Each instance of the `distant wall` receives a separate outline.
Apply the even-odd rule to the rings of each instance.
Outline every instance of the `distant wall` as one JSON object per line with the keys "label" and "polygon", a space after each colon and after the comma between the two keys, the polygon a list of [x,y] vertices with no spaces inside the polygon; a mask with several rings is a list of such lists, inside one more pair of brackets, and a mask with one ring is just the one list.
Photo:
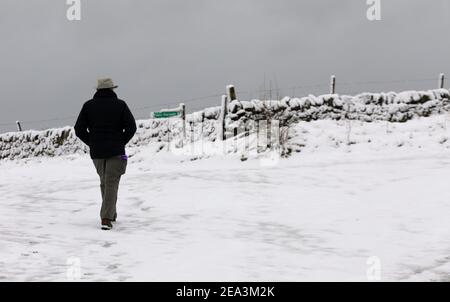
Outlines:
{"label": "distant wall", "polygon": [[450,91],[446,89],[436,89],[438,90],[420,91],[407,91],[399,93],[390,92],[388,93],[365,93],[354,96],[332,94],[317,96],[311,95],[300,98],[294,98],[286,97],[279,101],[262,101],[258,100],[246,101],[234,101],[228,106],[230,113],[228,116],[232,121],[241,119],[242,117],[251,118],[268,111],[272,114],[278,113],[277,117],[290,116],[294,116],[301,120],[305,121],[322,119],[353,119],[367,121],[384,120],[394,122],[404,122],[418,116],[428,116],[432,114],[441,113],[449,110]]}
{"label": "distant wall", "polygon": [[[398,93],[365,93],[354,96],[338,95],[307,96],[300,98],[292,98],[286,97],[278,101],[263,101],[259,100],[243,101],[236,100],[231,102],[228,107],[226,126],[228,132],[232,131],[239,122],[251,119],[261,119],[269,114],[274,117],[307,121],[322,119],[350,119],[367,121],[384,120],[392,122],[405,122],[415,117],[432,115],[450,111],[450,92],[446,88],[426,91],[409,91]],[[41,131],[8,132],[0,135],[0,159],[16,159],[43,156],[57,156],[76,153],[87,153],[89,149],[76,137],[72,126]],[[137,121],[138,130],[136,134],[126,148],[136,148],[151,142],[166,141],[181,137],[181,120],[177,118],[171,119],[153,119]],[[220,107],[212,107],[187,115],[186,120],[187,141],[194,141],[204,136],[213,141],[216,136],[217,120],[220,114]]]}

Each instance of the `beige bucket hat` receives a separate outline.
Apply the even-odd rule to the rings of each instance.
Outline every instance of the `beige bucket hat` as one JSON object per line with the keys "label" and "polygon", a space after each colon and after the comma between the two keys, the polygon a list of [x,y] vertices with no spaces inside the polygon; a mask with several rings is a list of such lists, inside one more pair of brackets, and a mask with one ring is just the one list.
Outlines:
{"label": "beige bucket hat", "polygon": [[118,87],[117,85],[114,85],[113,80],[110,78],[102,78],[97,80],[97,86],[96,88],[97,90],[102,89],[114,89]]}

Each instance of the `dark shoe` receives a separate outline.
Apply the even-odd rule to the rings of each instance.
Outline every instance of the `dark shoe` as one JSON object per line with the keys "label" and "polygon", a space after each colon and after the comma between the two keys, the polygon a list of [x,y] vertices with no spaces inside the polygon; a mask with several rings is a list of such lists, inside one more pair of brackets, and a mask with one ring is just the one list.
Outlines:
{"label": "dark shoe", "polygon": [[102,219],[102,224],[101,229],[104,230],[111,230],[113,226],[111,222],[111,220],[107,219]]}

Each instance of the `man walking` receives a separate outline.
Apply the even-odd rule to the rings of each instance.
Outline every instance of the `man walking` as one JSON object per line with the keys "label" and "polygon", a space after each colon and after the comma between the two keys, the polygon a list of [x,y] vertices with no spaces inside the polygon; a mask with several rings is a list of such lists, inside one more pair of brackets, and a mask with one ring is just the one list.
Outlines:
{"label": "man walking", "polygon": [[127,157],[125,151],[125,145],[129,142],[136,132],[136,125],[135,120],[130,110],[125,102],[119,99],[113,89],[118,88],[110,78],[99,79],[97,85],[97,90],[92,99],[84,103],[75,125],[75,135],[90,147],[90,155],[100,179],[100,184],[102,200],[101,213],[101,228],[104,230],[110,230],[117,217],[116,205],[118,189],[121,176],[125,174],[127,163]]}

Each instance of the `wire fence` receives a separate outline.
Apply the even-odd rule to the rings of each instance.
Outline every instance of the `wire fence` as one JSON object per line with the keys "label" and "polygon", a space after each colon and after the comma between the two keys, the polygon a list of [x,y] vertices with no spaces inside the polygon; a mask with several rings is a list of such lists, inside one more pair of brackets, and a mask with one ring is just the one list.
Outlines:
{"label": "wire fence", "polygon": [[[225,93],[217,93],[203,96],[170,102],[159,103],[133,108],[136,119],[150,118],[150,111],[152,111],[178,105],[181,103],[189,104],[192,106],[187,106],[190,112],[202,109],[206,106],[220,106],[220,97]],[[331,86],[329,84],[318,83],[314,84],[307,84],[284,88],[276,88],[242,91],[238,91],[239,96],[245,95],[247,99],[257,98],[270,99],[278,98],[285,95],[295,96],[299,93],[306,94],[311,93],[311,90],[318,89],[325,93],[329,92],[323,89]],[[363,86],[394,84],[410,84],[438,82],[436,78],[429,77],[428,78],[401,80],[381,80],[365,81],[343,82],[338,82],[339,92],[337,93],[355,95],[361,92]],[[75,122],[77,116],[72,115],[63,117],[35,120],[21,120],[20,122],[23,126],[58,122],[59,121],[68,121]],[[17,121],[0,123],[0,127],[17,125]],[[443,87],[443,74],[441,74],[439,80],[439,85]],[[438,88],[437,84],[435,87]]]}

